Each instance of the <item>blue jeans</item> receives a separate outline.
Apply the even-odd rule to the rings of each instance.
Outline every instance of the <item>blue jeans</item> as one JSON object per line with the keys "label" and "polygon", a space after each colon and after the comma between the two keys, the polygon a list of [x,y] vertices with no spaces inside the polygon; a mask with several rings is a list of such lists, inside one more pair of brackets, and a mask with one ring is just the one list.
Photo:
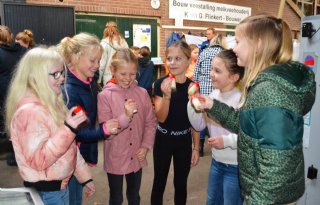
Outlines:
{"label": "blue jeans", "polygon": [[39,192],[39,194],[42,200],[45,205],[69,205],[69,192],[67,187],[66,189],[58,191],[46,192]]}
{"label": "blue jeans", "polygon": [[69,204],[72,205],[81,205],[82,203],[82,197],[83,187],[78,181],[75,176],[72,176],[70,180],[68,185],[69,191]]}
{"label": "blue jeans", "polygon": [[138,171],[123,175],[117,175],[109,173],[107,173],[109,185],[110,193],[109,205],[121,205],[123,202],[123,177],[125,176],[127,184],[126,197],[127,195],[128,205],[139,205],[140,203],[140,198],[139,193],[141,184],[142,172],[142,168]]}
{"label": "blue jeans", "polygon": [[205,137],[207,133],[207,128],[206,128],[200,131],[200,140],[205,140]]}
{"label": "blue jeans", "polygon": [[243,201],[241,197],[239,181],[238,174],[238,165],[233,165],[221,163],[216,161],[213,158],[210,169],[208,184],[207,199],[206,205],[242,205]]}

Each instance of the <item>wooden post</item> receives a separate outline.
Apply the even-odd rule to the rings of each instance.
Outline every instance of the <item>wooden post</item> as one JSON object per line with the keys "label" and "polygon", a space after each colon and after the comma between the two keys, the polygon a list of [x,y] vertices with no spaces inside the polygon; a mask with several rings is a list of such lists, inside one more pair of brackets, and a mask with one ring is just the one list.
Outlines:
{"label": "wooden post", "polygon": [[283,16],[284,8],[286,1],[287,0],[281,0],[280,3],[277,17],[280,18],[284,17]]}

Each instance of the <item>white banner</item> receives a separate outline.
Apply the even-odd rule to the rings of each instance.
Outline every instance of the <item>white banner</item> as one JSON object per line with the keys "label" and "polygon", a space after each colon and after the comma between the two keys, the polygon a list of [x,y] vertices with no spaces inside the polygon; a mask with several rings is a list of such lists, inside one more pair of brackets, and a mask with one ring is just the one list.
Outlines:
{"label": "white banner", "polygon": [[247,17],[251,15],[251,8],[232,5],[226,4],[216,3],[204,1],[188,0],[169,0],[169,18],[176,19],[180,19],[200,21],[204,21],[217,22],[231,24],[238,24],[242,20]]}

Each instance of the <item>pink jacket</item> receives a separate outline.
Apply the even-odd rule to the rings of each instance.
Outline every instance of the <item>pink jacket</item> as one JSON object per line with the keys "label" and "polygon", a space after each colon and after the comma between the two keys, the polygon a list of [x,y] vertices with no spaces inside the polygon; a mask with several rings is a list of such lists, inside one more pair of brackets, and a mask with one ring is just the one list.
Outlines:
{"label": "pink jacket", "polygon": [[12,119],[10,129],[10,134],[20,174],[24,181],[30,182],[62,180],[61,189],[67,188],[66,187],[70,178],[74,174],[81,184],[92,178],[91,174],[74,141],[75,135],[70,129],[65,126],[57,127],[55,123],[46,109],[34,95],[30,95],[21,100]]}
{"label": "pink jacket", "polygon": [[[112,83],[108,83],[103,90],[98,96],[98,120],[100,124],[110,119],[118,119],[120,124],[121,129],[119,130],[117,135],[113,135],[104,142],[104,168],[106,172],[121,175],[136,172],[147,164],[146,160],[139,162],[136,153],[138,149],[142,147],[151,150],[153,147],[157,122],[150,98],[146,90],[133,84],[127,89],[123,89],[116,84]],[[138,106],[138,112],[133,117],[131,123],[126,115],[124,107],[125,99],[134,99]]]}

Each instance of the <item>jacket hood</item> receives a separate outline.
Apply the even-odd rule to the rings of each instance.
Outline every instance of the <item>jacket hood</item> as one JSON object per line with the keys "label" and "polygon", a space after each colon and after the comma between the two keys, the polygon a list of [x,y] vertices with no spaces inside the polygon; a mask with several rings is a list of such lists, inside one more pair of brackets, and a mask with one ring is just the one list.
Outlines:
{"label": "jacket hood", "polygon": [[1,48],[10,52],[11,50],[11,52],[15,52],[21,50],[27,50],[19,44],[14,42],[10,45],[0,45]]}
{"label": "jacket hood", "polygon": [[278,85],[283,87],[287,92],[291,92],[300,98],[304,99],[306,108],[308,111],[312,107],[315,97],[316,86],[314,72],[308,67],[298,62],[294,62],[286,64],[279,64],[273,65],[268,68],[261,73],[258,77],[255,83],[257,83],[266,80],[271,81]]}
{"label": "jacket hood", "polygon": [[[124,89],[119,86],[114,82],[110,82],[110,81],[104,86],[103,90],[107,89],[107,90],[115,92],[114,91],[122,92]],[[135,81],[129,86],[132,87],[136,87],[138,86],[136,81]]]}
{"label": "jacket hood", "polygon": [[147,57],[143,57],[138,59],[139,65],[143,66],[141,67],[146,67],[152,63],[152,61]]}

